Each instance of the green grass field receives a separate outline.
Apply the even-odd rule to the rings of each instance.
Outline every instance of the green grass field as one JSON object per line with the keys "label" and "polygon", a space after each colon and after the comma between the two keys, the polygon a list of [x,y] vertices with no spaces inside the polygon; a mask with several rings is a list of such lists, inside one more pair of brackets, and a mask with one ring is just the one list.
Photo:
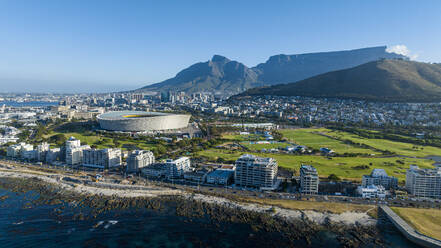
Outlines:
{"label": "green grass field", "polygon": [[399,155],[409,156],[414,157],[426,157],[432,155],[441,155],[441,148],[434,147],[430,146],[424,146],[416,145],[408,143],[394,141],[382,139],[370,139],[346,132],[329,130],[325,130],[326,134],[344,140],[350,140],[356,143],[366,144],[371,147],[381,150],[387,150],[395,153]]}
{"label": "green grass field", "polygon": [[409,224],[421,233],[434,238],[441,240],[441,210],[437,209],[424,209],[408,208],[392,207],[391,209],[395,212]]}
{"label": "green grass field", "polygon": [[265,140],[265,138],[261,135],[256,134],[242,135],[235,133],[229,133],[227,134],[223,134],[222,137],[223,139],[227,139],[227,140],[240,142],[245,141],[258,141]]}
{"label": "green grass field", "polygon": [[285,129],[280,131],[286,139],[299,145],[303,145],[315,149],[319,149],[322,147],[326,147],[331,149],[340,154],[349,153],[375,154],[375,151],[346,144],[338,140],[321,135],[320,133],[331,131],[323,128],[319,129],[314,129]]}
{"label": "green grass field", "polygon": [[251,150],[260,150],[265,149],[280,148],[284,148],[290,145],[286,143],[282,143],[264,144],[250,144],[250,142],[248,141],[242,141],[244,142],[240,142],[240,144],[246,147]]}
{"label": "green grass field", "polygon": [[[316,167],[321,177],[326,177],[331,174],[335,174],[342,178],[360,181],[362,176],[363,175],[368,174],[375,168],[384,168],[388,174],[397,177],[400,181],[404,180],[406,171],[411,164],[416,164],[423,168],[432,168],[432,161],[423,159],[411,158],[405,158],[393,157],[389,158],[371,157],[337,157],[329,158],[321,156],[301,155],[283,154],[257,153],[255,155],[266,157],[271,157],[276,159],[280,167],[298,171],[301,164],[309,164]],[[197,155],[207,157],[213,160],[220,158],[227,160],[235,160],[245,152],[236,152],[218,149],[208,149],[197,153]],[[363,169],[353,168],[362,165],[368,166],[370,168]],[[402,163],[397,163],[398,159]]]}
{"label": "green grass field", "polygon": [[[113,143],[113,139],[111,138],[102,137],[97,135],[92,135],[90,136],[75,132],[63,133],[56,132],[52,132],[44,137],[46,138],[55,135],[59,134],[63,134],[67,139],[71,137],[75,137],[77,139],[81,140],[82,144],[84,142],[90,145],[96,145],[98,149],[109,148],[114,148],[115,144]],[[125,147],[133,146],[131,147],[135,146],[140,149],[149,150],[155,149],[155,145],[146,143],[141,141],[133,140],[117,140],[121,144],[117,147],[125,150],[129,150]],[[56,146],[55,144],[51,144],[52,145]]]}

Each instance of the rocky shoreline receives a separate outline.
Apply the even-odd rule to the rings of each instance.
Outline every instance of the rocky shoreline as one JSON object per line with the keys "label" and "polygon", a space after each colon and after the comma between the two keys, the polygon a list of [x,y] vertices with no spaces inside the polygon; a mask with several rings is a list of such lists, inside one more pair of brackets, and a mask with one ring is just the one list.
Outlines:
{"label": "rocky shoreline", "polygon": [[380,232],[376,225],[355,223],[350,224],[333,221],[332,215],[318,221],[310,218],[311,213],[304,213],[298,210],[299,216],[294,218],[290,215],[284,214],[282,209],[278,209],[279,213],[275,214],[269,211],[256,210],[253,206],[246,210],[242,205],[226,201],[219,204],[217,197],[207,198],[194,193],[190,196],[174,194],[170,195],[161,195],[152,197],[146,196],[133,196],[123,197],[117,194],[110,195],[102,194],[80,193],[57,184],[45,181],[38,177],[7,177],[3,174],[0,178],[0,188],[22,193],[33,192],[39,196],[33,200],[31,204],[40,204],[57,205],[60,213],[66,205],[78,209],[77,219],[94,218],[103,213],[114,210],[146,209],[171,212],[176,215],[192,219],[204,219],[214,225],[221,225],[225,223],[241,223],[249,225],[256,232],[274,233],[274,241],[289,247],[308,246],[316,237],[318,232],[329,232],[337,236],[338,242],[344,247],[367,247],[376,246],[381,247],[385,245]]}

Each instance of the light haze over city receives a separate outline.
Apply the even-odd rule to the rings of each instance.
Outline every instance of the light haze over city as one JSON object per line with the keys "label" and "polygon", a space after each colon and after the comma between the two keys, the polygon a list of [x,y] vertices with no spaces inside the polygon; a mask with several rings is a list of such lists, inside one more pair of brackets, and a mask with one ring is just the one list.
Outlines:
{"label": "light haze over city", "polygon": [[209,60],[213,54],[219,54],[241,62],[250,67],[265,62],[271,55],[343,50],[385,45],[418,61],[441,62],[441,38],[437,32],[441,29],[440,1],[322,1],[321,5],[316,2],[268,1],[163,1],[1,1],[0,6],[0,27],[2,31],[0,38],[0,92],[106,92],[134,89],[173,77],[176,73],[194,63]]}

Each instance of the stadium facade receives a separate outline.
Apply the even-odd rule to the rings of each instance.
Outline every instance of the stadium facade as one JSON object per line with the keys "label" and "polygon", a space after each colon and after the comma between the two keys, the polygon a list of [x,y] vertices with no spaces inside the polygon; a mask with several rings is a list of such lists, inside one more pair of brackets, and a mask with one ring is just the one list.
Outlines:
{"label": "stadium facade", "polygon": [[178,114],[155,112],[133,111],[117,111],[113,112],[108,112],[97,116],[97,119],[102,129],[113,131],[139,132],[148,131],[158,131],[179,129],[187,127],[191,116],[183,114]]}

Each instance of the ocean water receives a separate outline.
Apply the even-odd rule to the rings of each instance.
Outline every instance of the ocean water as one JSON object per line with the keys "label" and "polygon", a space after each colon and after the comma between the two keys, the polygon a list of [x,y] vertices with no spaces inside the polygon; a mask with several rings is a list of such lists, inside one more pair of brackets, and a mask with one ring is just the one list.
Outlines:
{"label": "ocean water", "polygon": [[[243,224],[212,223],[206,220],[176,216],[173,212],[148,210],[115,210],[99,215],[94,218],[89,217],[86,209],[80,210],[68,206],[62,207],[55,205],[34,205],[29,202],[38,197],[36,193],[16,193],[0,189],[0,197],[7,195],[7,199],[0,201],[0,247],[54,247],[58,248],[69,247],[196,247],[287,247],[278,234],[257,232],[253,231],[249,225]],[[335,234],[325,231],[317,234],[310,247],[340,247]],[[408,242],[392,227],[385,231],[391,247],[415,247]],[[306,247],[305,243],[290,244],[296,247]],[[84,215],[84,219],[78,219],[79,211]]]}
{"label": "ocean water", "polygon": [[18,107],[38,107],[55,106],[59,104],[56,102],[35,101],[25,102],[7,101],[6,101],[0,101],[0,106],[7,105],[5,106]]}

